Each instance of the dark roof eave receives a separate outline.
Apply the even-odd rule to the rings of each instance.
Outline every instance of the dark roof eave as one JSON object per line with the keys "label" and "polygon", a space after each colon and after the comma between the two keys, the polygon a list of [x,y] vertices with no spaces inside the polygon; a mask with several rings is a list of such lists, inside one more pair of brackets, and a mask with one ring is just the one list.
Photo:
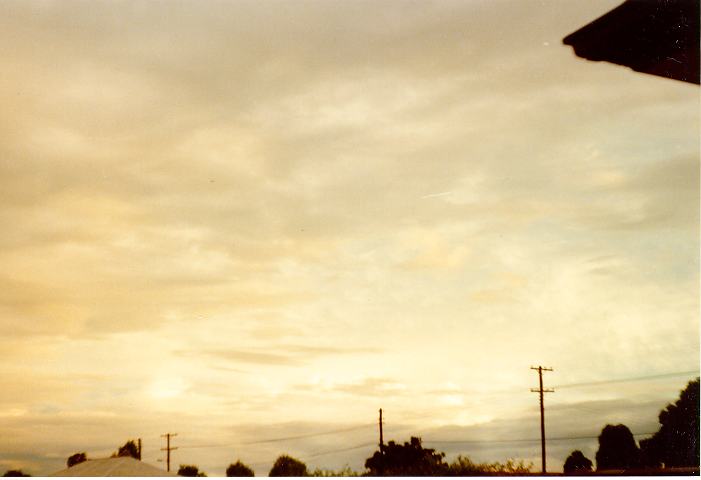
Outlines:
{"label": "dark roof eave", "polygon": [[628,67],[636,71],[696,84],[699,84],[699,0],[628,0],[619,6],[564,38],[562,43],[572,46],[577,56],[593,61],[604,61]]}

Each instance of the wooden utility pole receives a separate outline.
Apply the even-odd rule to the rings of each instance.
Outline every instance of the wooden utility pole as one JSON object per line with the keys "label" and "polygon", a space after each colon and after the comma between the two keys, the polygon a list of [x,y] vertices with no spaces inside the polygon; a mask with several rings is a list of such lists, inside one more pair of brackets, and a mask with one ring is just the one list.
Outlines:
{"label": "wooden utility pole", "polygon": [[379,410],[379,443],[380,453],[384,452],[383,433],[383,412],[381,408]]}
{"label": "wooden utility pole", "polygon": [[546,472],[546,456],[545,437],[544,414],[544,393],[554,392],[554,389],[543,389],[543,379],[542,377],[543,371],[553,371],[553,369],[540,366],[536,367],[531,367],[532,370],[538,371],[539,379],[539,389],[531,389],[531,392],[535,392],[539,393],[540,403],[540,419],[541,441],[542,472],[544,475]]}
{"label": "wooden utility pole", "polygon": [[166,438],[167,445],[166,448],[161,448],[162,451],[166,451],[167,453],[167,461],[166,459],[167,467],[167,471],[170,472],[170,454],[171,450],[175,450],[178,448],[176,447],[171,447],[170,445],[170,441],[171,437],[177,436],[177,433],[167,433],[160,436]]}

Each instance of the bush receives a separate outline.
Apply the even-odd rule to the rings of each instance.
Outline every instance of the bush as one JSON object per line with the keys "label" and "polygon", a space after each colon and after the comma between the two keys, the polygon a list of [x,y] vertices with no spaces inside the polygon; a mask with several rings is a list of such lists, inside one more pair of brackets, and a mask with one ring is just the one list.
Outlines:
{"label": "bush", "polygon": [[191,477],[204,477],[208,476],[203,472],[200,472],[198,467],[194,465],[180,465],[177,474],[178,476]]}
{"label": "bush", "polygon": [[448,466],[443,460],[445,454],[434,449],[423,448],[419,437],[411,437],[409,442],[398,444],[392,440],[380,450],[374,452],[373,456],[366,460],[365,465],[370,476],[441,476],[446,474]]}
{"label": "bush", "polygon": [[287,455],[283,455],[278,457],[269,473],[269,477],[287,477],[292,476],[297,477],[308,476],[306,464],[294,458]]}
{"label": "bush", "polygon": [[639,449],[631,432],[628,427],[622,424],[614,425],[607,424],[603,429],[599,437],[599,448],[596,453],[596,457],[597,471],[611,469],[626,469],[638,467],[640,455]]}
{"label": "bush", "polygon": [[460,455],[448,466],[448,471],[446,475],[453,476],[497,475],[524,475],[530,473],[533,466],[532,462],[527,463],[522,460],[517,461],[510,459],[503,463],[498,462],[490,463],[475,463],[465,456]]}
{"label": "bush", "polygon": [[80,452],[82,453],[76,453],[70,456],[67,460],[67,467],[69,468],[77,464],[87,461],[87,456],[85,452]]}
{"label": "bush", "polygon": [[251,477],[255,476],[254,472],[251,468],[244,464],[239,460],[234,464],[230,464],[226,471],[226,477]]}
{"label": "bush", "polygon": [[310,476],[315,477],[357,477],[361,475],[357,472],[353,471],[349,466],[345,466],[345,467],[338,471],[327,469],[320,469],[318,468],[311,472]]}
{"label": "bush", "polygon": [[565,474],[582,473],[592,472],[592,461],[585,457],[581,451],[575,449],[569,456],[564,463],[563,470]]}

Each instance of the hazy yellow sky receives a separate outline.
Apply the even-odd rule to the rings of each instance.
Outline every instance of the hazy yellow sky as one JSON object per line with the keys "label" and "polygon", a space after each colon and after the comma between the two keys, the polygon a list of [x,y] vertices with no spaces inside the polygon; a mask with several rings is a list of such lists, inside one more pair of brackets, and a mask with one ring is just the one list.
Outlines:
{"label": "hazy yellow sky", "polygon": [[[539,443],[430,444],[429,440],[538,439],[535,363],[554,367],[546,386],[697,371],[699,359],[699,87],[576,58],[560,39],[619,4],[618,0],[556,1],[317,1],[99,2],[0,1],[0,222],[0,352],[0,432],[0,467],[45,474],[61,469],[70,453],[106,456],[131,437],[144,439],[144,460],[156,464],[161,433],[178,431],[173,463],[194,463],[213,476],[239,457],[263,475],[279,453],[288,452],[314,466],[360,468],[376,442],[376,409],[386,409],[386,440],[422,435],[429,446],[483,460],[539,459]],[[624,422],[636,433],[656,431],[657,414],[694,374],[560,389],[548,397],[547,432],[553,437],[596,436],[607,422]],[[556,470],[575,446],[592,459],[597,440],[554,441],[548,459]],[[350,428],[348,432],[271,442],[260,441]]]}

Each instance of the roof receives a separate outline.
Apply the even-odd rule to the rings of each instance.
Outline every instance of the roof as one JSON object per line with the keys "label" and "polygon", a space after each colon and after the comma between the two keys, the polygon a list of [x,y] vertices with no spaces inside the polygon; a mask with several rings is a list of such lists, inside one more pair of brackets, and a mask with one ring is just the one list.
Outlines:
{"label": "roof", "polygon": [[621,5],[564,38],[562,43],[572,46],[577,56],[594,61],[604,61],[626,66],[636,71],[692,83],[699,84],[699,0],[628,0]]}
{"label": "roof", "polygon": [[114,458],[93,459],[77,464],[71,467],[54,473],[48,476],[57,477],[145,477],[168,476],[178,476],[173,473],[167,472],[161,469],[135,459],[131,457],[112,457]]}

